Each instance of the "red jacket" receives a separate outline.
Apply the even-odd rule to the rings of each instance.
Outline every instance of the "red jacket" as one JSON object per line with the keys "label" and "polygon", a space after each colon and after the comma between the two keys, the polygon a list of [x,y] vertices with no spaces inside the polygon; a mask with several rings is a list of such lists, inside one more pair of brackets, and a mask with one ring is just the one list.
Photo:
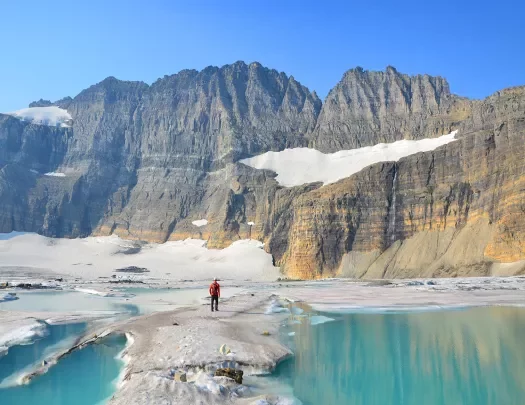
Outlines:
{"label": "red jacket", "polygon": [[210,285],[209,292],[211,296],[216,296],[220,297],[220,284],[215,281]]}

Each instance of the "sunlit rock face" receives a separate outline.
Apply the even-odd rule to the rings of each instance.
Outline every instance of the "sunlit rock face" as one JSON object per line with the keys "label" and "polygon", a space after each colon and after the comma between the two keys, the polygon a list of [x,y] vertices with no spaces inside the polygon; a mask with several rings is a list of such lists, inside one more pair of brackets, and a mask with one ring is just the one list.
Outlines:
{"label": "sunlit rock face", "polygon": [[[239,239],[252,238],[266,242],[265,248],[289,276],[311,278],[332,275],[359,277],[472,274],[518,273],[519,267],[495,267],[494,262],[513,262],[524,259],[522,201],[524,114],[524,88],[501,91],[483,101],[472,101],[452,95],[445,79],[426,76],[408,77],[389,67],[385,72],[368,72],[358,68],[347,72],[322,104],[317,95],[286,74],[255,64],[236,63],[219,68],[209,67],[201,71],[187,70],[160,79],[151,85],[108,78],[71,98],[52,103],[41,99],[30,108],[61,108],[72,118],[64,125],[41,125],[9,115],[0,115],[0,232],[31,231],[58,237],[117,234],[126,238],[160,242],[191,237],[208,240],[208,246],[222,248]],[[408,139],[434,138],[458,130],[455,141],[437,149],[401,158],[396,163],[378,162],[336,183],[323,185],[314,179],[289,188],[279,183],[275,173],[247,166],[239,161],[271,151],[309,147],[328,153]]]}

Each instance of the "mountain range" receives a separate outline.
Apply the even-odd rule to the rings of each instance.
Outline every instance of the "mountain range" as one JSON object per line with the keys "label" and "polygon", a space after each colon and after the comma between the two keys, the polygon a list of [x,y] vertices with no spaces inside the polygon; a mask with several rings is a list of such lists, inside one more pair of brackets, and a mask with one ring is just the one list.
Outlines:
{"label": "mountain range", "polygon": [[[254,63],[237,62],[228,66],[182,71],[152,83],[122,81],[110,77],[76,95],[53,102],[41,100],[30,104],[29,111],[57,107],[71,117],[60,125],[45,125],[10,114],[0,114],[0,232],[24,231],[59,237],[117,234],[123,238],[159,242],[189,238],[207,239],[209,248],[224,248],[237,239],[259,239],[288,278],[350,277],[381,278],[508,275],[525,273],[525,86],[501,90],[483,100],[472,100],[452,94],[446,79],[426,75],[408,76],[391,67],[380,73],[357,68],[348,70],[323,101],[293,77]],[[242,162],[247,158],[293,148],[310,148],[326,154],[399,141],[435,138],[457,130],[456,140],[431,151],[411,154],[395,162],[378,162],[334,183],[309,182],[289,187],[280,184],[274,171],[254,168]]]}

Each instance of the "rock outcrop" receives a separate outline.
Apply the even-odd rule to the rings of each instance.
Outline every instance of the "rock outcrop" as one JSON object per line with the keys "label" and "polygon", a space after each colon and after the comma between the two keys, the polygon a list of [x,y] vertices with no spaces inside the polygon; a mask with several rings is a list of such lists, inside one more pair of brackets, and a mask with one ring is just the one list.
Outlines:
{"label": "rock outcrop", "polygon": [[[57,106],[68,110],[73,122],[71,128],[39,126],[0,113],[0,232],[31,231],[57,237],[117,234],[126,238],[161,242],[190,237],[208,239],[208,247],[221,248],[240,238],[260,239],[287,275],[307,278],[337,275],[353,277],[404,277],[420,275],[513,274],[521,271],[520,265],[500,265],[525,259],[523,240],[523,154],[521,145],[525,135],[525,88],[503,90],[480,102],[451,95],[447,82],[440,77],[402,75],[390,67],[384,72],[368,72],[359,68],[348,71],[322,104],[317,95],[289,76],[256,64],[237,63],[220,67],[209,67],[201,71],[187,70],[160,79],[151,85],[108,78],[75,96],[52,103],[43,99],[31,105],[35,107]],[[319,182],[291,188],[280,187],[271,171],[254,169],[237,162],[246,157],[292,147],[309,146],[327,152],[399,140],[439,136],[459,128],[459,140],[432,152],[414,155],[397,162],[376,164],[346,179],[323,187]],[[192,221],[206,219],[204,226],[195,226]]]}

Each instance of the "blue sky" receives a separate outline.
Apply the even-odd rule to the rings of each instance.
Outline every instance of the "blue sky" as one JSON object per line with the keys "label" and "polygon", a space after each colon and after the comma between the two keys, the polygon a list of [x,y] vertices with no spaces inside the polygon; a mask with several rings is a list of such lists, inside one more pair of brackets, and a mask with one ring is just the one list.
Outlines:
{"label": "blue sky", "polygon": [[449,80],[453,92],[467,97],[482,98],[504,87],[525,84],[525,2],[518,0],[373,1],[247,0],[187,0],[131,0],[51,1],[2,1],[0,32],[2,58],[0,64],[0,111],[5,112],[25,107],[30,101],[41,98],[54,100],[68,95],[75,96],[83,89],[110,76],[128,80],[141,80],[150,83],[159,77],[187,68],[201,69],[209,65],[222,65],[240,60],[260,62],[264,65],[292,75],[323,98],[349,68],[359,66],[371,70],[381,70],[390,65],[407,74],[425,73],[444,76]]}

